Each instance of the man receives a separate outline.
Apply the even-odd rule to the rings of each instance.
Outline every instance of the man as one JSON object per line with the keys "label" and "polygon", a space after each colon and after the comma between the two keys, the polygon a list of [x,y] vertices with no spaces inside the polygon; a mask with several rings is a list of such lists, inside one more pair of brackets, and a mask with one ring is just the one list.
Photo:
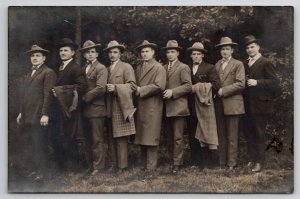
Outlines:
{"label": "man", "polygon": [[156,44],[148,42],[149,41],[145,40],[136,49],[140,52],[143,63],[137,67],[136,72],[135,70],[137,81],[137,89],[136,93],[137,99],[136,129],[137,131],[135,139],[135,144],[141,145],[142,157],[147,159],[147,164],[146,169],[149,171],[157,169],[158,149],[160,138],[161,124],[162,120],[163,108],[163,102],[162,93],[165,89],[166,85],[166,71],[162,65],[156,61],[154,57],[155,53]]}
{"label": "man", "polygon": [[220,50],[221,57],[223,58],[216,63],[216,69],[218,72],[221,82],[221,87],[218,91],[218,96],[221,101],[220,107],[216,107],[219,142],[219,162],[221,167],[228,166],[229,170],[233,170],[237,163],[238,137],[238,131],[239,121],[240,115],[245,113],[242,93],[245,86],[245,72],[244,68],[243,63],[233,58],[232,55],[234,51],[233,46],[237,46],[237,43],[232,42],[231,38],[227,37],[222,37],[219,44],[215,46]]}
{"label": "man", "polygon": [[251,168],[253,172],[259,172],[261,169],[261,163],[264,158],[265,141],[266,141],[265,135],[267,118],[270,117],[274,110],[274,103],[273,99],[277,89],[279,81],[276,75],[275,68],[273,64],[260,54],[260,41],[252,35],[245,36],[245,45],[246,51],[249,56],[248,60],[248,64],[246,64],[246,73],[247,79],[245,93],[245,104],[246,112],[245,129],[246,135],[248,142],[248,152],[250,157],[250,161],[247,166]]}
{"label": "man", "polygon": [[87,83],[87,91],[82,98],[84,103],[83,110],[83,115],[87,120],[90,133],[87,137],[91,138],[92,143],[90,149],[92,156],[91,175],[95,175],[99,172],[104,169],[105,165],[106,149],[106,145],[104,136],[106,109],[105,96],[106,98],[106,86],[107,82],[108,74],[107,70],[105,66],[98,62],[97,58],[99,54],[97,50],[99,50],[100,44],[95,44],[92,40],[88,40],[84,42],[83,46],[80,50],[83,54],[84,58],[86,59],[86,63],[84,67],[84,72]]}
{"label": "man", "polygon": [[186,116],[190,115],[188,107],[188,103],[187,94],[191,92],[192,88],[191,81],[190,71],[189,67],[178,60],[179,52],[182,48],[178,44],[177,40],[171,40],[167,42],[167,46],[162,48],[166,53],[167,58],[169,62],[168,64],[164,66],[167,72],[167,80],[166,89],[163,93],[163,97],[165,100],[166,128],[168,147],[170,150],[173,146],[173,155],[170,154],[173,159],[173,173],[177,173],[180,168],[183,164],[184,146],[184,137],[183,139]]}
{"label": "man", "polygon": [[[74,170],[78,170],[79,162],[85,158],[84,150],[85,140],[82,127],[82,120],[80,111],[81,109],[81,99],[87,87],[86,81],[81,67],[77,64],[73,58],[75,51],[78,47],[70,38],[63,38],[57,45],[59,52],[61,63],[58,69],[57,74],[58,77],[54,89],[52,88],[53,94],[56,98],[56,104],[55,109],[57,129],[53,133],[53,143],[56,156],[59,166],[64,170],[70,169]],[[65,101],[72,101],[72,106],[68,107],[63,106]],[[71,91],[71,95],[67,91]],[[55,92],[60,90],[60,93]]]}
{"label": "man", "polygon": [[[188,53],[191,58],[193,63],[191,67],[191,76],[193,86],[199,83],[210,83],[212,87],[212,95],[215,96],[220,87],[220,79],[214,65],[206,63],[203,59],[207,51],[201,42],[195,42],[192,46],[187,49]],[[191,114],[188,121],[189,141],[191,152],[191,156],[192,164],[196,165],[205,166],[212,166],[213,162],[217,156],[216,146],[206,146],[200,147],[200,143],[195,137],[197,127],[198,123],[198,120],[196,112],[195,102],[196,98],[195,89],[193,91],[189,96],[189,107]],[[212,135],[212,132],[208,132]]]}
{"label": "man", "polygon": [[123,172],[128,166],[128,142],[129,136],[136,133],[135,128],[134,117],[133,117],[135,110],[133,103],[132,94],[136,89],[136,81],[133,69],[131,65],[120,60],[122,54],[126,46],[119,44],[116,40],[110,41],[104,51],[108,52],[108,54],[111,64],[109,67],[109,74],[107,88],[108,95],[107,93],[108,127],[109,145],[110,149],[111,163],[111,170],[115,170],[117,167],[119,173]]}
{"label": "man", "polygon": [[33,172],[29,175],[34,177],[35,180],[42,180],[48,173],[46,169],[48,165],[48,151],[48,127],[49,123],[52,118],[49,119],[49,108],[52,101],[52,97],[51,90],[55,84],[56,78],[54,71],[45,65],[46,55],[49,51],[40,47],[37,45],[32,45],[31,49],[27,53],[29,54],[32,65],[32,70],[26,77],[23,87],[23,91],[22,100],[19,113],[17,119],[17,123],[23,125],[23,132],[29,139],[29,143],[27,143],[30,149],[30,159],[25,162],[32,170]]}

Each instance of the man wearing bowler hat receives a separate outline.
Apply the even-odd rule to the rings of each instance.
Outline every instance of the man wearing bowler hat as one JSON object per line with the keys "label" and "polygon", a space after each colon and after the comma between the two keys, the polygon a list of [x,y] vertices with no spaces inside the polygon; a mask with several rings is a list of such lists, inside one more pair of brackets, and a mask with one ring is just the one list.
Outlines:
{"label": "man wearing bowler hat", "polygon": [[160,135],[162,118],[163,110],[163,96],[162,92],[165,90],[166,84],[166,71],[162,65],[155,60],[154,56],[157,45],[144,40],[136,49],[140,53],[143,63],[137,67],[135,72],[137,81],[137,87],[136,94],[137,98],[136,131],[135,144],[141,145],[142,158],[147,160],[146,169],[149,171],[157,169],[158,152],[158,148],[160,140]]}
{"label": "man wearing bowler hat", "polygon": [[[201,42],[195,42],[192,46],[187,49],[188,54],[192,60],[191,73],[191,78],[193,86],[199,83],[210,83],[212,88],[212,95],[215,96],[220,87],[220,79],[214,65],[205,62],[203,59],[207,51],[204,46]],[[189,107],[191,114],[188,120],[189,144],[190,144],[191,156],[192,164],[202,166],[211,166],[214,160],[218,157],[216,153],[217,145],[206,146],[200,147],[200,143],[195,137],[198,121],[195,104],[196,97],[195,90],[192,88],[192,92],[189,96]],[[206,120],[209,118],[199,118]],[[213,132],[209,132],[212,136],[213,136]]]}
{"label": "man wearing bowler hat", "polygon": [[23,130],[22,134],[25,134],[28,139],[29,143],[27,143],[30,149],[29,159],[24,163],[29,166],[31,170],[31,175],[36,180],[42,180],[49,172],[45,170],[48,166],[48,151],[48,138],[49,131],[48,126],[52,119],[50,116],[49,111],[53,98],[51,91],[55,83],[56,76],[54,71],[45,65],[46,56],[49,52],[48,50],[44,49],[37,45],[32,45],[31,49],[26,52],[30,57],[31,63],[32,65],[30,73],[27,74],[23,87],[22,99],[20,107],[20,111],[17,118],[17,123],[22,124]]}
{"label": "man wearing bowler hat", "polygon": [[221,57],[223,58],[216,63],[216,69],[219,75],[221,82],[221,87],[218,91],[218,95],[220,102],[218,107],[216,107],[216,116],[218,129],[219,143],[219,162],[221,167],[228,166],[229,170],[233,170],[237,163],[238,141],[238,131],[239,121],[240,115],[245,113],[244,106],[243,97],[242,93],[244,89],[245,85],[245,72],[244,67],[242,62],[235,59],[232,56],[234,49],[233,47],[239,44],[232,42],[232,39],[228,37],[222,37],[219,44],[215,46],[220,50]]}
{"label": "man wearing bowler hat", "polygon": [[184,129],[186,122],[186,116],[190,115],[187,96],[192,90],[190,71],[189,67],[185,64],[178,60],[179,52],[182,48],[178,44],[177,40],[171,40],[167,42],[167,46],[162,48],[165,52],[169,63],[164,66],[166,70],[167,74],[167,80],[166,89],[163,93],[163,97],[165,101],[166,127],[166,139],[168,144],[168,148],[173,152],[171,156],[173,159],[173,173],[177,173],[180,168],[183,164],[184,148],[184,138],[183,140]]}
{"label": "man wearing bowler hat", "polygon": [[104,137],[105,124],[106,108],[106,86],[107,82],[108,74],[106,67],[100,63],[97,59],[99,53],[99,49],[102,44],[95,44],[92,40],[88,40],[84,42],[83,46],[80,50],[86,60],[83,70],[87,84],[87,92],[82,96],[83,104],[83,115],[89,125],[88,126],[88,135],[85,137],[89,138],[88,141],[92,141],[90,148],[91,153],[91,157],[92,163],[90,167],[91,174],[94,175],[100,171],[104,169],[105,165],[106,149],[106,144]]}
{"label": "man wearing bowler hat", "polygon": [[246,69],[246,75],[247,79],[245,93],[245,101],[246,115],[244,124],[245,126],[245,133],[247,138],[248,144],[248,153],[250,157],[250,160],[247,166],[251,168],[253,172],[259,172],[261,169],[261,163],[264,158],[265,141],[266,141],[265,134],[266,136],[266,125],[267,119],[274,111],[274,103],[273,98],[276,93],[278,86],[279,81],[276,75],[276,71],[274,66],[271,62],[261,55],[260,50],[260,40],[256,39],[253,35],[249,35],[245,37],[245,48],[248,55],[249,55],[248,62],[245,67]]}
{"label": "man wearing bowler hat", "polygon": [[128,142],[129,136],[136,133],[135,129],[134,116],[135,109],[133,105],[132,93],[136,90],[136,81],[133,68],[130,64],[123,62],[120,58],[125,49],[124,45],[118,43],[117,41],[113,40],[108,43],[107,48],[104,49],[105,52],[108,52],[108,56],[111,62],[110,66],[108,68],[109,74],[107,88],[107,107],[108,117],[107,124],[109,140],[109,152],[111,160],[111,166],[110,170],[114,170],[118,169],[118,173],[123,172],[128,166]]}
{"label": "man wearing bowler hat", "polygon": [[[62,169],[73,169],[77,170],[79,167],[78,163],[84,159],[84,150],[85,140],[82,127],[81,104],[82,103],[81,99],[85,91],[87,86],[83,71],[73,58],[78,47],[70,38],[63,38],[57,45],[59,52],[61,63],[57,71],[57,75],[58,77],[54,89],[52,88],[53,94],[56,98],[56,105],[55,109],[57,122],[57,130],[53,136],[53,140],[56,157],[59,165]],[[73,101],[74,107],[66,107],[72,110],[66,118],[63,104],[64,100]],[[72,88],[72,95],[74,92],[74,96],[66,96],[66,90]],[[60,95],[55,90],[60,91]],[[71,99],[66,99],[71,97]]]}

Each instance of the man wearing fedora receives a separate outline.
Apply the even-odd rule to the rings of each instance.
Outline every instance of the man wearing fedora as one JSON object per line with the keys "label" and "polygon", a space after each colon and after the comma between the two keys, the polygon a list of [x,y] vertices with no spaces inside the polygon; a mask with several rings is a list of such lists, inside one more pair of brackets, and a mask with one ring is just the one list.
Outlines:
{"label": "man wearing fedora", "polygon": [[184,133],[184,129],[186,122],[186,116],[190,115],[187,96],[192,90],[190,71],[189,67],[185,64],[178,60],[179,52],[182,48],[178,44],[177,40],[171,40],[167,42],[167,46],[162,48],[165,52],[169,63],[164,66],[166,70],[167,74],[167,80],[166,89],[163,93],[163,99],[165,100],[166,132],[166,139],[168,144],[168,148],[173,152],[171,156],[173,159],[173,173],[177,173],[177,172],[183,164],[184,148],[184,141],[183,137]]}
{"label": "man wearing fedora", "polygon": [[118,168],[119,173],[123,172],[128,166],[128,142],[129,136],[136,133],[135,128],[134,118],[133,116],[136,109],[134,108],[133,103],[132,94],[136,89],[136,81],[134,71],[131,65],[122,61],[120,58],[125,49],[124,45],[118,43],[117,41],[113,40],[108,43],[107,48],[104,49],[104,51],[108,52],[108,56],[111,62],[110,66],[108,67],[109,73],[107,88],[107,106],[108,116],[107,125],[108,129],[109,143],[111,163],[111,170],[115,170]]}
{"label": "man wearing fedora", "polygon": [[91,157],[92,163],[90,167],[91,174],[94,175],[100,171],[104,169],[105,165],[106,149],[106,144],[104,137],[105,122],[106,110],[106,86],[107,82],[108,74],[106,67],[97,60],[100,44],[95,44],[92,40],[88,40],[84,42],[83,46],[80,50],[86,60],[86,64],[84,65],[83,70],[87,84],[87,92],[82,96],[83,104],[83,117],[87,120],[89,132],[87,136],[86,135],[88,141],[93,141],[90,145],[89,150],[91,153]]}
{"label": "man wearing fedora", "polygon": [[37,45],[32,45],[31,49],[27,53],[29,54],[32,66],[30,72],[26,76],[22,91],[23,91],[21,101],[19,114],[17,118],[17,123],[22,124],[23,130],[23,134],[25,134],[29,141],[28,145],[30,150],[29,159],[25,162],[32,170],[31,176],[36,180],[40,180],[48,173],[46,169],[49,163],[48,138],[49,131],[48,127],[51,120],[49,112],[49,109],[53,99],[51,91],[56,81],[56,76],[54,71],[45,65],[46,56],[49,52],[48,50],[44,49]]}
{"label": "man wearing fedora", "polygon": [[246,84],[246,88],[244,93],[246,113],[244,125],[245,125],[245,134],[247,138],[248,144],[248,153],[250,157],[250,160],[247,166],[251,168],[253,172],[259,172],[261,169],[261,163],[264,158],[264,151],[266,144],[266,125],[267,119],[274,111],[274,102],[273,100],[277,91],[279,81],[276,75],[276,71],[274,66],[271,62],[261,55],[260,50],[260,40],[256,39],[253,35],[249,35],[245,37],[245,47],[246,51],[249,56],[247,65],[245,63],[247,81]]}
{"label": "man wearing fedora", "polygon": [[143,63],[138,66],[135,72],[137,81],[137,88],[136,92],[137,100],[136,129],[135,144],[141,145],[142,159],[142,163],[146,158],[147,164],[146,168],[148,171],[157,169],[158,149],[160,138],[161,127],[163,110],[163,96],[162,92],[165,90],[166,84],[166,71],[162,65],[155,60],[154,56],[157,45],[144,40],[136,49],[140,53]]}
{"label": "man wearing fedora", "polygon": [[[85,157],[85,140],[82,126],[81,103],[82,103],[81,99],[86,90],[87,84],[85,79],[84,74],[81,68],[76,62],[73,57],[78,47],[71,39],[67,38],[63,38],[57,45],[59,52],[61,63],[57,71],[57,80],[55,86],[60,88],[62,95],[64,95],[64,89],[67,89],[71,86],[75,86],[74,95],[78,95],[77,101],[78,101],[77,105],[71,113],[70,118],[65,118],[61,104],[61,102],[57,96],[55,89],[52,88],[53,94],[56,98],[56,105],[54,109],[56,116],[56,120],[57,124],[55,133],[53,133],[53,142],[56,158],[59,165],[63,170],[72,169],[77,170],[81,165],[77,164],[82,162]],[[70,96],[66,96],[62,99],[70,98]],[[72,95],[73,98],[68,100],[74,99]]]}
{"label": "man wearing fedora", "polygon": [[232,42],[232,39],[228,37],[222,37],[219,44],[215,46],[220,50],[220,53],[223,58],[216,63],[216,69],[219,75],[221,82],[221,87],[218,91],[219,102],[216,102],[216,113],[218,130],[219,142],[219,163],[221,167],[228,166],[229,170],[233,170],[237,163],[238,141],[238,131],[239,121],[240,115],[245,113],[244,106],[243,97],[242,93],[244,89],[245,85],[245,72],[244,67],[242,62],[235,59],[232,56],[234,49],[233,47],[239,44]]}
{"label": "man wearing fedora", "polygon": [[[191,78],[193,86],[199,83],[210,83],[212,87],[212,94],[214,97],[220,87],[220,79],[214,65],[205,62],[203,59],[207,51],[201,42],[195,42],[192,46],[187,49],[189,55],[192,60],[191,71]],[[189,96],[189,107],[191,114],[188,120],[189,143],[191,152],[191,158],[192,164],[196,165],[205,166],[205,165],[210,166],[213,161],[217,156],[216,152],[216,148],[209,150],[209,147],[200,147],[200,143],[195,137],[198,121],[195,104],[196,96],[194,88]]]}

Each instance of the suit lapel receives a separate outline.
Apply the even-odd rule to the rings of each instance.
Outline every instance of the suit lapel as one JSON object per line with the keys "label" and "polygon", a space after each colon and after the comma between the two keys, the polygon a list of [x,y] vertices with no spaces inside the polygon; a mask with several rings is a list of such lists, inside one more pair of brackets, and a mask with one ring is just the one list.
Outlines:
{"label": "suit lapel", "polygon": [[169,72],[168,70],[168,78],[170,78],[174,73],[178,67],[180,63],[180,62],[178,59],[174,64],[170,70]]}
{"label": "suit lapel", "polygon": [[249,69],[249,75],[251,76],[252,75],[259,69],[260,63],[262,60],[262,56],[258,59],[257,59],[251,67],[247,64],[247,65]]}
{"label": "suit lapel", "polygon": [[71,68],[72,64],[73,64],[74,60],[73,60],[65,66],[64,70],[60,71],[58,71],[60,74],[61,72],[61,74],[57,80],[57,83],[59,83],[68,72]]}
{"label": "suit lapel", "polygon": [[86,76],[89,77],[93,71],[94,71],[96,67],[95,67],[98,63],[97,59],[94,63],[93,62],[89,70],[88,69],[88,73],[86,73]]}
{"label": "suit lapel", "polygon": [[[228,63],[226,67],[225,68],[223,76],[223,82],[227,77],[228,75],[231,70],[231,69],[233,66],[233,61],[234,63],[233,58],[231,58]],[[220,70],[222,70],[221,68]]]}
{"label": "suit lapel", "polygon": [[[156,62],[154,59],[152,60],[149,62],[148,61],[148,66],[146,66],[146,68],[143,68],[143,69],[140,76],[140,83],[145,76],[154,66]],[[143,64],[141,67],[144,67]]]}
{"label": "suit lapel", "polygon": [[30,84],[34,78],[35,78],[41,73],[44,68],[44,63],[43,65],[39,67],[33,75],[32,78],[30,73],[29,78],[28,84]]}
{"label": "suit lapel", "polygon": [[120,65],[122,65],[121,62],[121,60],[119,60],[112,71],[111,72],[111,68],[109,68],[110,72],[110,77],[109,78],[110,82],[111,82],[117,72],[121,67]]}
{"label": "suit lapel", "polygon": [[203,70],[205,70],[205,63],[203,60],[200,65],[199,65],[197,70],[195,74],[196,75],[200,75]]}

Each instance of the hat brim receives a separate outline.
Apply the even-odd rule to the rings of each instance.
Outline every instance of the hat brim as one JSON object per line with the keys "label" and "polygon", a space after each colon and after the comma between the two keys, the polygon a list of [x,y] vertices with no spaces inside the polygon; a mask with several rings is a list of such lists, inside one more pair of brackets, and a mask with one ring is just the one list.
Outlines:
{"label": "hat brim", "polygon": [[164,47],[160,49],[163,50],[167,50],[174,49],[179,50],[183,50],[183,48],[179,46],[177,47]]}
{"label": "hat brim", "polygon": [[207,53],[207,50],[205,49],[203,49],[190,47],[187,49],[187,52],[191,53],[189,52],[194,51],[199,51],[203,53]]}
{"label": "hat brim", "polygon": [[157,45],[153,43],[148,43],[150,44],[141,45],[137,47],[136,48],[137,51],[139,51],[144,48],[149,47],[155,49],[158,47]]}
{"label": "hat brim", "polygon": [[117,45],[113,46],[103,49],[103,51],[107,51],[114,48],[118,48],[122,51],[126,50],[125,49],[125,46],[123,45]]}
{"label": "hat brim", "polygon": [[75,50],[79,49],[78,48],[78,45],[73,43],[61,43],[56,45],[58,49],[62,47],[70,47],[74,49]]}
{"label": "hat brim", "polygon": [[95,44],[95,45],[83,48],[80,48],[79,51],[80,51],[83,52],[81,51],[86,51],[93,48],[100,48],[101,44]]}
{"label": "hat brim", "polygon": [[48,54],[51,52],[49,51],[44,49],[41,49],[37,50],[32,50],[26,51],[27,54],[31,54],[37,52],[46,53],[44,54]]}
{"label": "hat brim", "polygon": [[255,39],[248,41],[243,45],[246,46],[250,44],[255,43],[256,43],[260,44],[261,40],[259,39]]}
{"label": "hat brim", "polygon": [[215,46],[216,48],[224,46],[238,46],[238,44],[233,42],[231,43],[225,43],[219,44]]}

